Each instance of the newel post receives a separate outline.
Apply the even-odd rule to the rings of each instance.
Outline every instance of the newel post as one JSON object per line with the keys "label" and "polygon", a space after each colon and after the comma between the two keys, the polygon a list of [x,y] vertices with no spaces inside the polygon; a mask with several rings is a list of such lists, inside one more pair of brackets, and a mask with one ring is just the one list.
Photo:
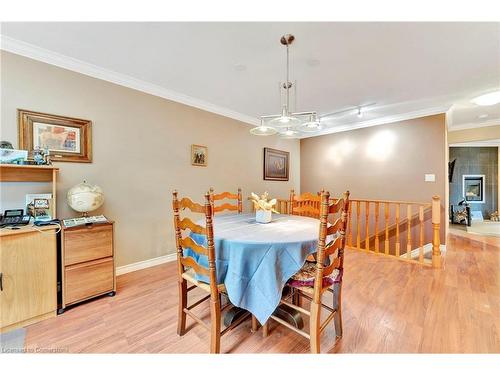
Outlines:
{"label": "newel post", "polygon": [[432,196],[432,226],[433,230],[432,247],[432,264],[434,268],[440,268],[441,266],[440,238],[440,196]]}

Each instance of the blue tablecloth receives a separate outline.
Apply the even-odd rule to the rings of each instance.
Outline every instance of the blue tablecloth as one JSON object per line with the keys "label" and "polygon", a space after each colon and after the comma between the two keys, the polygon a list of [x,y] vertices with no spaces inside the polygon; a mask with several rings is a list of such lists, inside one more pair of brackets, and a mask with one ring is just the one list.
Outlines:
{"label": "blue tablecloth", "polygon": [[[289,215],[273,215],[272,223],[264,224],[256,223],[254,214],[238,214],[234,215],[223,215],[214,217],[214,235],[216,255],[216,264],[218,283],[225,283],[229,299],[233,305],[250,311],[262,324],[266,322],[280,302],[282,290],[287,280],[303,266],[308,255],[315,252],[318,244],[319,220],[311,218]],[[197,258],[200,264],[208,267],[208,259],[204,256],[199,256],[188,248],[184,254]],[[191,237],[198,243],[206,246],[206,236],[191,233]],[[208,281],[204,276],[199,275],[199,280]]]}

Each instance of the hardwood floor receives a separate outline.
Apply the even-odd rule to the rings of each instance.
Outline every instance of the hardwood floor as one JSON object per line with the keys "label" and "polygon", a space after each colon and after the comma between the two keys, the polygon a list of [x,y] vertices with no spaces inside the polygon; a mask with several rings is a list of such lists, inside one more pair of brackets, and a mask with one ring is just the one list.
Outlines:
{"label": "hardwood floor", "polygon": [[[437,270],[351,250],[346,250],[343,304],[344,336],[336,344],[333,323],[325,330],[321,341],[322,352],[343,353],[500,353],[500,288],[499,281],[500,239],[451,234],[448,240],[447,252],[443,262],[443,269]],[[117,296],[104,297],[76,307],[57,317],[29,326],[27,330],[27,348],[59,349],[69,352],[102,353],[189,353],[208,352],[208,333],[188,318],[189,331],[181,338],[176,333],[177,295],[175,262],[119,276],[117,280]],[[263,339],[260,331],[251,334],[251,322],[248,320],[222,338],[222,353],[309,353],[309,341],[299,335],[271,321],[269,338]],[[198,311],[206,310],[208,302],[197,307]]]}

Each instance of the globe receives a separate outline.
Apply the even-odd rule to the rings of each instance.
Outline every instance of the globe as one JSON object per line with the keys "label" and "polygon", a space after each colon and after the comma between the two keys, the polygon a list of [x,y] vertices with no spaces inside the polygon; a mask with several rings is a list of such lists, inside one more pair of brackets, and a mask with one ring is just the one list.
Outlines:
{"label": "globe", "polygon": [[71,188],[67,193],[67,202],[70,207],[74,210],[85,214],[91,211],[98,209],[104,202],[104,194],[102,190],[99,186],[88,184],[85,180],[84,182],[76,185]]}

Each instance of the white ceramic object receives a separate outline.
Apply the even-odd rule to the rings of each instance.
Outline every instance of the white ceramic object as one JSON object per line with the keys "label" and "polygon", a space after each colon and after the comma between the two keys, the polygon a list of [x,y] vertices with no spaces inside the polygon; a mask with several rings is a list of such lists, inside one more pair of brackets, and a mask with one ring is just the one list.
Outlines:
{"label": "white ceramic object", "polygon": [[267,223],[271,222],[272,218],[272,211],[261,210],[257,210],[256,213],[256,221],[259,223]]}

